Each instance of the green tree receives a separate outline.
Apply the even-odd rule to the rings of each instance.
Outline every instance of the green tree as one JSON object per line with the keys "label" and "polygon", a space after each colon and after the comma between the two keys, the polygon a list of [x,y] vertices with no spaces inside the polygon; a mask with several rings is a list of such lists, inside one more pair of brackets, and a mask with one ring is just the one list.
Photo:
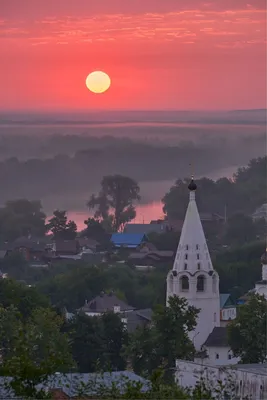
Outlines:
{"label": "green tree", "polygon": [[125,344],[127,340],[127,333],[119,316],[113,313],[106,313],[99,317],[89,317],[82,313],[76,316],[72,320],[65,324],[64,330],[68,333],[70,338],[73,357],[80,372],[95,372],[100,364],[104,369],[119,370],[125,370],[125,361],[122,356],[122,348]]}
{"label": "green tree", "polygon": [[238,307],[237,318],[230,323],[228,327],[229,343],[235,357],[240,357],[242,363],[261,363],[265,361],[267,353],[266,348],[267,338],[266,331],[267,327],[266,323],[267,319],[267,301],[264,296],[256,295],[251,295],[249,301],[245,304]]}
{"label": "green tree", "polygon": [[[24,324],[19,317],[16,309],[0,309],[0,327],[10,327],[13,321],[13,333],[9,342],[5,344],[5,352],[0,367],[0,372],[2,376],[12,377],[8,384],[12,389],[16,396],[30,398],[43,398],[47,396],[44,389],[39,389],[37,385],[45,385],[51,375],[59,371],[66,372],[74,365],[70,354],[68,341],[66,336],[60,332],[63,321],[61,318],[49,309],[35,309],[30,317]],[[4,329],[0,329],[0,341],[2,344],[6,334]]]}
{"label": "green tree", "polygon": [[6,203],[4,207],[0,209],[0,234],[3,240],[11,241],[21,236],[27,236],[31,235],[35,236],[40,237],[44,236],[46,232],[46,226],[45,224],[46,216],[42,209],[41,201],[30,201],[26,199],[20,199],[16,200],[11,200]]}
{"label": "green tree", "polygon": [[88,203],[87,204],[90,209],[96,209],[94,217],[101,220],[106,226],[110,226],[113,231],[117,231],[123,228],[125,224],[135,218],[136,214],[134,202],[140,200],[140,189],[137,183],[131,178],[120,175],[112,175],[103,177],[101,184],[101,189],[98,196],[92,195]]}
{"label": "green tree", "polygon": [[84,236],[95,239],[100,241],[105,237],[106,233],[106,232],[102,224],[99,220],[93,218],[89,218],[83,222],[86,226],[86,230],[85,228],[82,232],[82,236]]}
{"label": "green tree", "polygon": [[128,337],[127,331],[125,326],[123,322],[121,321],[121,317],[116,314],[112,312],[107,312],[102,315],[100,320],[102,333],[102,337],[104,345],[103,354],[105,360],[104,362],[110,366],[111,370],[125,370],[126,364],[124,357],[122,355],[122,348],[126,345]]}
{"label": "green tree", "polygon": [[231,245],[239,245],[251,242],[256,239],[256,226],[253,222],[252,218],[243,214],[239,213],[229,218],[227,222],[226,231],[223,239],[226,244]]}
{"label": "green tree", "polygon": [[71,240],[76,238],[77,232],[77,226],[74,221],[70,220],[68,221],[66,213],[66,211],[55,210],[53,214],[53,216],[48,222],[47,226],[47,230],[52,232],[53,236],[55,240]]}
{"label": "green tree", "polygon": [[16,307],[21,314],[25,319],[29,318],[32,313],[34,309],[42,307],[49,307],[49,300],[43,295],[39,292],[33,287],[29,287],[22,283],[17,282],[9,279],[0,279],[0,304],[3,308],[7,308],[11,306]]}
{"label": "green tree", "polygon": [[196,319],[199,311],[195,307],[189,306],[185,299],[176,296],[169,298],[169,306],[158,306],[153,315],[151,328],[146,327],[138,330],[130,337],[129,346],[126,352],[136,373],[150,375],[156,366],[164,366],[169,376],[170,371],[175,367],[175,361],[177,358],[188,359],[192,359],[195,350],[192,342],[189,338],[188,333],[193,330],[196,325]]}

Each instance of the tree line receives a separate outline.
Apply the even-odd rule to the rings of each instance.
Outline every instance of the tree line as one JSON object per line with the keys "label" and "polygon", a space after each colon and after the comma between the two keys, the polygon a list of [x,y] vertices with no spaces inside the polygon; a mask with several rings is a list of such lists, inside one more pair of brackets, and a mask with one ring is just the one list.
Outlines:
{"label": "tree line", "polygon": [[[252,241],[264,235],[266,227],[264,220],[256,222],[252,221],[250,214],[265,202],[267,185],[266,178],[266,157],[251,160],[247,167],[238,169],[233,182],[225,177],[215,182],[211,179],[203,178],[195,181],[199,187],[197,200],[200,212],[226,213],[228,222],[225,228],[223,238],[221,234],[221,227],[215,222],[211,228],[207,228],[207,234],[211,241],[220,244],[224,241],[233,244],[238,244]],[[88,208],[94,212],[94,217],[84,221],[85,227],[82,234],[95,238],[100,238],[107,232],[122,231],[126,223],[133,220],[136,215],[136,204],[140,199],[140,187],[134,179],[120,175],[110,175],[102,177],[100,192],[91,196],[87,203]],[[13,240],[20,236],[30,235],[42,237],[48,232],[52,233],[55,239],[74,239],[77,234],[77,226],[75,221],[68,220],[66,211],[56,210],[48,222],[40,201],[30,201],[26,199],[9,200],[0,210],[0,238],[4,241]],[[188,180],[178,180],[162,200],[164,213],[168,219],[183,219],[188,201]]]}
{"label": "tree line", "polygon": [[[176,359],[192,360],[195,353],[194,347],[187,334],[194,329],[199,310],[189,305],[185,299],[175,296],[170,298],[168,307],[159,305],[154,309],[151,326],[139,328],[134,332],[129,334],[119,316],[113,313],[105,313],[99,317],[89,317],[79,312],[72,320],[65,320],[58,310],[51,308],[48,301],[38,294],[34,288],[29,288],[13,281],[3,280],[0,284],[0,292],[4,291],[7,296],[0,299],[0,334],[1,356],[0,375],[13,378],[5,383],[17,396],[29,398],[47,398],[47,394],[39,385],[46,385],[50,376],[57,372],[68,372],[73,371],[88,372],[106,370],[124,370],[129,363],[136,373],[152,380],[152,387],[146,396],[150,395],[152,389],[165,398],[161,389],[165,388],[167,398],[170,398],[170,388],[174,389],[173,374]],[[228,330],[229,343],[234,355],[241,358],[241,363],[254,363],[263,362],[266,358],[266,333],[267,301],[263,296],[252,295],[248,303],[239,307],[237,319],[230,323]],[[184,391],[177,386],[173,393],[183,395],[185,399],[214,399],[211,388],[205,387],[204,382],[199,382],[192,392]],[[20,295],[29,303],[26,309],[18,299]],[[139,393],[138,398],[144,398],[135,386],[135,394]],[[197,397],[199,392],[203,396],[205,392],[210,397]],[[123,398],[116,394],[111,398]],[[253,340],[256,334],[257,341]]]}

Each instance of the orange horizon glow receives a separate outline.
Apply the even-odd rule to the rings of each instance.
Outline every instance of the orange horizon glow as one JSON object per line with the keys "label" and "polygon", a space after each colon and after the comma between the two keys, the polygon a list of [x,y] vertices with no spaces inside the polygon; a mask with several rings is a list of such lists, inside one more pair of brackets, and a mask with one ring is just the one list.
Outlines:
{"label": "orange horizon glow", "polygon": [[[255,0],[250,4],[242,0],[231,1],[227,0],[204,2],[197,0],[184,1],[180,0],[150,0],[131,3],[115,0],[112,4],[107,0],[93,4],[85,0],[65,0],[63,9],[57,0],[48,0],[41,6],[32,0],[24,0],[22,8],[21,0],[11,0],[1,7],[0,36],[1,62],[0,67],[0,110],[29,109],[41,110],[124,109],[241,109],[266,107],[266,50],[266,26],[265,1]],[[111,77],[112,85],[102,96],[96,96],[86,88],[84,81],[89,71],[103,70]]]}

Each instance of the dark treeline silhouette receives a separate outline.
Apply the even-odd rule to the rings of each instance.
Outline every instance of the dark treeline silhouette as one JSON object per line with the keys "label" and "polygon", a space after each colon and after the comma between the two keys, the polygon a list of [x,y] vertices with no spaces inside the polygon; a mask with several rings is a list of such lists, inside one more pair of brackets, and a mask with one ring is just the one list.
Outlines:
{"label": "dark treeline silhouette", "polygon": [[[121,174],[132,177],[138,182],[172,180],[189,176],[189,163],[193,160],[198,175],[206,176],[217,170],[233,166],[246,165],[250,158],[260,155],[264,152],[264,138],[259,137],[255,139],[239,138],[234,145],[225,139],[224,143],[217,139],[211,139],[209,144],[205,139],[205,145],[196,145],[192,142],[184,143],[175,146],[161,145],[150,145],[146,143],[134,142],[128,139],[103,138],[99,139],[82,136],[54,136],[41,140],[28,137],[13,137],[7,140],[0,140],[0,152],[5,159],[0,164],[0,182],[1,188],[0,199],[2,203],[7,200],[16,198],[43,199],[50,195],[57,196],[79,196],[85,193],[92,193],[96,191],[103,176],[111,174]],[[21,159],[20,155],[26,152],[27,146],[30,152],[36,152],[37,158]],[[39,145],[39,150],[33,149],[35,139]],[[44,157],[56,151],[57,155]],[[7,158],[12,152],[15,157]],[[12,144],[17,147],[11,151]],[[84,149],[77,152],[77,148]]]}

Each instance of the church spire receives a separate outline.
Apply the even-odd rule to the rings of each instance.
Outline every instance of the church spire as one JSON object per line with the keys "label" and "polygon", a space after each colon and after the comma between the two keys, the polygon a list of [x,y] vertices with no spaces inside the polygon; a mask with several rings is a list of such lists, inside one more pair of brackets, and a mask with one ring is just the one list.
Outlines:
{"label": "church spire", "polygon": [[199,214],[195,198],[196,194],[197,186],[192,175],[191,181],[188,186],[189,192],[189,201],[179,242],[173,268],[167,275],[167,289],[166,304],[168,305],[168,298],[175,295],[186,298],[188,304],[193,306],[200,310],[197,319],[197,324],[194,330],[189,333],[189,337],[194,343],[196,350],[199,351],[214,328],[220,326],[220,306],[219,283],[219,277],[216,271],[214,271]]}
{"label": "church spire", "polygon": [[185,270],[187,270],[193,273],[199,270],[209,271],[213,269],[206,241],[197,206],[195,197],[196,195],[197,186],[192,175],[191,181],[188,186],[189,192],[189,201],[180,238],[173,269],[179,272]]}

